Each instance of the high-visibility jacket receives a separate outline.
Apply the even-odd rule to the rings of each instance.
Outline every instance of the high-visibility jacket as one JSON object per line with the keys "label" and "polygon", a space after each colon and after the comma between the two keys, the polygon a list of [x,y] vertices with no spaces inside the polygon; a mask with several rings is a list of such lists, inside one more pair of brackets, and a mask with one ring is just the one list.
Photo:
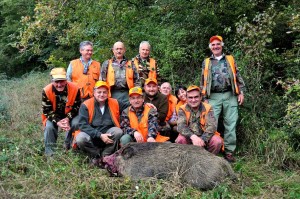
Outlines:
{"label": "high-visibility jacket", "polygon": [[[134,72],[131,63],[131,61],[127,61],[126,65],[126,73],[125,71],[126,81],[129,89],[130,89],[134,87]],[[112,66],[112,60],[111,58],[108,62],[107,81],[106,79],[107,84],[111,87],[111,86],[115,85],[115,72]]]}
{"label": "high-visibility jacket", "polygon": [[[157,77],[157,72],[156,63],[155,59],[151,58],[150,58],[149,62],[150,64],[150,68],[148,76],[148,78],[152,78],[156,79]],[[139,64],[139,63],[137,58],[134,58],[134,64],[137,68]]]}
{"label": "high-visibility jacket", "polygon": [[[120,127],[120,126],[119,117],[120,119],[119,105],[117,100],[112,98],[108,98],[108,107],[110,114],[115,126]],[[94,116],[95,104],[95,98],[93,97],[83,102],[83,104],[87,107],[88,111],[88,120],[89,124],[91,124]],[[77,148],[77,145],[75,141],[76,140],[76,136],[80,133],[80,130],[78,130],[72,133],[73,140],[72,143],[72,148],[75,149]]]}
{"label": "high-visibility jacket", "polygon": [[[148,136],[148,118],[151,107],[150,105],[145,104],[144,107],[143,115],[139,122],[135,112],[131,111],[131,105],[128,109],[128,115],[130,122],[130,127],[135,129],[140,133],[142,134],[144,141],[145,142],[147,142]],[[163,136],[158,133],[155,139],[157,143],[158,142],[164,142],[170,139],[168,138],[170,137]]]}
{"label": "high-visibility jacket", "polygon": [[[202,95],[206,96],[206,94],[209,98],[210,94],[210,90],[211,90],[210,86],[212,79],[211,69],[211,65],[210,58],[206,58],[205,60],[205,64],[203,76],[204,80],[203,79]],[[229,62],[230,67],[228,68],[232,87],[232,89],[236,95],[240,94],[240,90],[238,85],[237,83],[236,68],[234,63],[234,59],[232,55],[226,55],[226,60],[228,64]]]}
{"label": "high-visibility jacket", "polygon": [[176,106],[176,114],[178,115],[179,108],[187,102],[179,101],[177,105]]}
{"label": "high-visibility jacket", "polygon": [[[211,105],[207,104],[209,103],[202,102],[202,104],[205,108],[205,111],[202,111],[200,117],[200,124],[201,128],[205,133],[205,128],[206,120],[205,116],[206,116],[211,108]],[[189,120],[191,115],[191,112],[186,109],[186,105],[188,104],[185,104],[180,107],[184,112],[186,117],[187,125],[189,124]],[[224,150],[224,143],[223,139],[220,134],[220,133],[216,131],[215,133],[214,131],[214,135],[219,136],[222,140],[223,144],[222,149],[223,152]]]}
{"label": "high-visibility jacket", "polygon": [[90,98],[93,97],[93,91],[95,83],[99,80],[100,72],[100,63],[96,61],[93,60],[89,66],[87,74],[83,74],[84,70],[84,66],[81,61],[80,59],[76,59],[72,61],[71,62],[72,70],[72,74],[71,79],[72,77],[72,82],[76,83],[80,89],[81,93],[81,97],[82,99],[86,98]]}
{"label": "high-visibility jacket", "polygon": [[167,116],[165,121],[169,121],[171,118],[175,109],[177,102],[177,98],[174,96],[170,94],[168,97],[168,106],[169,104],[168,109],[168,111]]}
{"label": "high-visibility jacket", "polygon": [[[71,82],[67,82],[67,89],[68,93],[67,98],[68,99],[65,106],[65,114],[69,113],[72,109],[72,105],[73,106],[78,92],[78,88],[75,84]],[[55,112],[56,108],[56,96],[54,91],[53,90],[53,83],[49,84],[45,87],[44,86],[44,90],[48,99],[49,99],[52,104],[53,111]],[[47,117],[43,114],[42,115],[42,121],[44,126],[46,126]]]}

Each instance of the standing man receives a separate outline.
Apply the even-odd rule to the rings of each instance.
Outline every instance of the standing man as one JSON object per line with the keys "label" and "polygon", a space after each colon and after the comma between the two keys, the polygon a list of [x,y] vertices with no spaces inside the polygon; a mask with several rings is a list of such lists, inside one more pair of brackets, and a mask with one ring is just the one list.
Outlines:
{"label": "standing man", "polygon": [[225,126],[224,136],[225,154],[225,159],[231,162],[235,161],[233,154],[236,148],[236,128],[238,117],[238,105],[242,105],[244,101],[244,97],[245,85],[243,80],[236,66],[234,58],[230,55],[226,55],[222,52],[224,44],[223,39],[221,36],[216,35],[211,37],[209,47],[212,53],[211,57],[205,59],[202,64],[202,72],[200,84],[201,90],[204,100],[208,100],[210,105],[213,107],[216,120],[218,120],[220,113],[223,108],[224,127]]}
{"label": "standing man", "polygon": [[87,153],[92,157],[92,165],[99,166],[100,157],[104,157],[113,153],[118,149],[119,140],[123,134],[120,128],[120,124],[119,120],[120,116],[120,108],[118,101],[115,99],[108,97],[109,91],[109,87],[106,82],[99,81],[95,84],[94,93],[94,97],[89,99],[82,103],[79,110],[79,126],[80,132],[74,135],[74,142],[79,148],[81,150]]}
{"label": "standing man", "polygon": [[168,140],[168,137],[162,136],[158,133],[157,116],[158,115],[157,111],[154,107],[149,104],[145,104],[144,102],[142,89],[139,87],[130,88],[129,95],[130,106],[123,111],[121,117],[121,127],[123,130],[125,135],[121,136],[121,147],[128,143],[134,141],[139,143],[144,142],[164,142]]}
{"label": "standing man", "polygon": [[150,57],[151,47],[149,42],[147,41],[142,41],[139,46],[139,54],[135,57],[133,58],[133,62],[135,66],[138,70],[139,76],[141,80],[141,85],[143,88],[146,79],[149,78],[153,78],[159,80],[160,80],[159,75],[159,67],[158,69],[156,60]]}
{"label": "standing man", "polygon": [[177,139],[176,138],[176,143],[183,144],[191,144],[202,147],[206,148],[210,152],[214,154],[218,154],[221,149],[222,145],[222,139],[219,135],[215,135],[217,128],[217,124],[212,107],[208,104],[204,102],[201,102],[200,87],[193,85],[188,87],[187,92],[187,104],[182,105],[179,109],[178,114],[178,119],[177,124],[179,135]]}
{"label": "standing man", "polygon": [[158,131],[163,135],[170,136],[168,135],[170,128],[170,127],[166,121],[166,119],[168,112],[168,100],[166,96],[158,92],[159,89],[157,84],[157,80],[152,78],[149,78],[145,80],[144,90],[145,90],[144,100],[146,103],[150,103],[154,105],[157,109],[158,113],[158,123],[159,127]]}
{"label": "standing man", "polygon": [[93,90],[95,83],[99,80],[100,72],[100,63],[91,59],[91,58],[93,54],[93,43],[89,41],[84,41],[80,43],[79,49],[81,56],[79,59],[72,60],[69,65],[67,71],[67,77],[68,81],[74,82],[79,88],[81,93],[81,97],[83,101],[92,97],[93,97]]}
{"label": "standing man", "polygon": [[52,83],[51,83],[44,88],[42,94],[42,108],[43,112],[42,116],[43,124],[45,128],[44,131],[45,153],[48,156],[52,156],[54,153],[54,149],[58,136],[58,127],[65,131],[70,131],[71,127],[75,129],[77,128],[78,120],[77,116],[81,101],[79,89],[75,84],[71,82],[67,82],[66,73],[65,68],[53,68],[50,73],[52,79]]}
{"label": "standing man", "polygon": [[124,44],[118,40],[113,46],[113,54],[114,54],[113,58],[104,62],[101,69],[101,73],[100,80],[107,82],[107,83],[110,88],[111,93],[111,97],[129,105],[129,99],[128,94],[128,90],[136,86],[140,86],[140,82],[136,67],[129,61],[127,59],[124,55],[126,50]]}

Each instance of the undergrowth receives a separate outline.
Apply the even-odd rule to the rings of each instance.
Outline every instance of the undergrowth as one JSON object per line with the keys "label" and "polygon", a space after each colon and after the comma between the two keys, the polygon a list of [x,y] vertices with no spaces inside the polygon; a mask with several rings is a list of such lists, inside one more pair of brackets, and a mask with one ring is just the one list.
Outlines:
{"label": "undergrowth", "polygon": [[256,146],[264,145],[260,154],[256,156],[242,152],[238,157],[238,161],[232,165],[238,177],[235,182],[228,181],[209,191],[202,191],[183,184],[166,180],[148,179],[137,181],[133,181],[128,178],[110,177],[108,173],[104,170],[89,167],[88,160],[85,155],[72,152],[66,152],[62,149],[64,134],[60,133],[57,146],[57,152],[53,158],[44,157],[43,134],[40,115],[41,111],[41,92],[43,87],[49,83],[46,73],[32,73],[20,79],[0,80],[1,84],[0,129],[0,194],[1,198],[121,198],[300,198],[300,170],[296,167],[280,168],[273,163],[277,161],[275,150],[286,146],[284,142],[282,145],[272,147],[272,151],[268,151],[268,142],[275,142],[272,136],[263,138]]}

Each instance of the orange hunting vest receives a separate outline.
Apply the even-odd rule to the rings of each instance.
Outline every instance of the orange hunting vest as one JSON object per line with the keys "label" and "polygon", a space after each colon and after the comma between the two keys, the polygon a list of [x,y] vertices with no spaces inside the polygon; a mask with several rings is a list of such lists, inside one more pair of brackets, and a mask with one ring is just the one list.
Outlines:
{"label": "orange hunting vest", "polygon": [[[67,89],[68,93],[67,98],[68,99],[65,108],[65,114],[69,113],[72,109],[72,107],[75,101],[78,90],[78,88],[75,84],[71,82],[67,82]],[[51,102],[52,104],[53,110],[55,113],[56,107],[56,96],[54,92],[53,91],[53,85],[52,83],[48,85],[44,88],[46,95]],[[46,126],[47,117],[43,114],[42,115],[42,121],[44,126]]]}
{"label": "orange hunting vest", "polygon": [[[233,78],[234,90],[237,95],[240,93],[239,88],[237,84],[236,75],[236,69],[234,63],[234,59],[232,55],[226,55],[226,59],[227,63],[229,63],[231,70],[233,74]],[[207,87],[209,75],[210,69],[210,58],[206,58],[205,61],[204,75],[204,79],[202,91],[202,95],[206,95],[207,93]]]}
{"label": "orange hunting vest", "polygon": [[[205,130],[205,125],[206,121],[205,117],[208,113],[211,108],[211,107],[212,106],[207,103],[203,102],[202,104],[205,108],[205,112],[201,112],[200,118],[200,122],[201,128],[204,132]],[[186,110],[186,104],[185,104],[180,107],[185,112],[187,124],[188,125],[191,113],[189,113],[191,112]],[[224,143],[223,139],[220,134],[220,133],[216,131],[214,134],[214,135],[219,136],[222,140],[223,144],[222,149],[223,152],[224,150]]]}
{"label": "orange hunting vest", "polygon": [[175,109],[177,102],[177,98],[174,96],[170,94],[168,97],[168,106],[169,104],[168,108],[169,107],[166,119],[165,121],[169,121],[171,118]]}
{"label": "orange hunting vest", "polygon": [[[115,125],[115,126],[120,127],[119,118],[120,118],[119,105],[116,99],[110,98],[108,98],[108,105],[110,113],[110,114]],[[94,116],[94,112],[95,106],[94,108],[95,98],[93,97],[83,102],[83,104],[87,107],[89,116],[87,117],[89,118],[88,120],[89,124],[91,124]],[[72,133],[73,139],[72,144],[72,148],[75,149],[77,148],[77,145],[75,141],[76,140],[76,136],[80,133],[80,130],[76,130],[76,131]]]}
{"label": "orange hunting vest", "polygon": [[[156,79],[157,78],[156,67],[156,61],[152,58],[150,58],[150,70],[148,76],[148,78],[152,78]],[[136,58],[135,57],[134,62],[135,66],[138,67],[139,63],[138,64],[138,59]]]}
{"label": "orange hunting vest", "polygon": [[76,60],[71,61],[72,71],[72,82],[76,83],[80,89],[81,93],[81,98],[89,98],[93,97],[93,91],[95,83],[99,80],[100,72],[100,63],[96,61],[93,60],[89,66],[87,74],[83,74],[84,68],[84,67],[80,59],[76,59]]}
{"label": "orange hunting vest", "polygon": [[[148,116],[151,108],[152,107],[146,104],[145,103],[144,108],[143,115],[139,122],[135,112],[131,111],[131,105],[128,109],[128,115],[130,122],[130,126],[135,129],[142,134],[143,138],[144,138],[144,142],[147,142],[148,134]],[[163,136],[158,133],[155,139],[157,143],[158,142],[164,142],[170,139],[168,138],[170,137]]]}
{"label": "orange hunting vest", "polygon": [[178,115],[179,108],[187,102],[179,101],[177,105],[176,106],[176,114]]}
{"label": "orange hunting vest", "polygon": [[[134,74],[131,64],[131,61],[127,61],[126,66],[126,81],[129,89],[133,88],[134,86],[133,74]],[[108,63],[107,79],[107,83],[110,87],[114,85],[115,83],[115,72],[112,66],[112,59],[110,59]]]}

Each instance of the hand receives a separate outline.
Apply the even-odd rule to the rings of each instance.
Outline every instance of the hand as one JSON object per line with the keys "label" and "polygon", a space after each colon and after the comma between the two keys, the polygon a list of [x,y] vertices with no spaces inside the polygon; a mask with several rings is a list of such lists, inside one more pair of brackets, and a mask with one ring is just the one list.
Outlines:
{"label": "hand", "polygon": [[61,128],[61,129],[65,131],[69,131],[70,129],[70,127],[69,118],[65,118],[57,122],[57,126]]}
{"label": "hand", "polygon": [[154,108],[156,111],[157,109],[154,104],[150,103],[144,103],[149,106],[151,107],[149,108]]}
{"label": "hand", "polygon": [[138,68],[139,71],[143,71],[143,66],[141,65],[139,65]]}
{"label": "hand", "polygon": [[203,147],[205,146],[205,142],[199,137],[197,135],[193,135],[189,138],[192,140],[193,145]]}
{"label": "hand", "polygon": [[244,97],[243,93],[240,93],[238,96],[238,101],[239,105],[242,105],[244,101]]}
{"label": "hand", "polygon": [[113,136],[110,134],[101,134],[100,137],[102,141],[106,144],[112,144],[114,141],[108,137]]}
{"label": "hand", "polygon": [[156,141],[153,137],[149,137],[147,140],[147,142],[156,142]]}
{"label": "hand", "polygon": [[144,136],[140,135],[142,134],[137,131],[134,132],[134,137],[138,143],[140,143],[144,142],[143,137]]}

